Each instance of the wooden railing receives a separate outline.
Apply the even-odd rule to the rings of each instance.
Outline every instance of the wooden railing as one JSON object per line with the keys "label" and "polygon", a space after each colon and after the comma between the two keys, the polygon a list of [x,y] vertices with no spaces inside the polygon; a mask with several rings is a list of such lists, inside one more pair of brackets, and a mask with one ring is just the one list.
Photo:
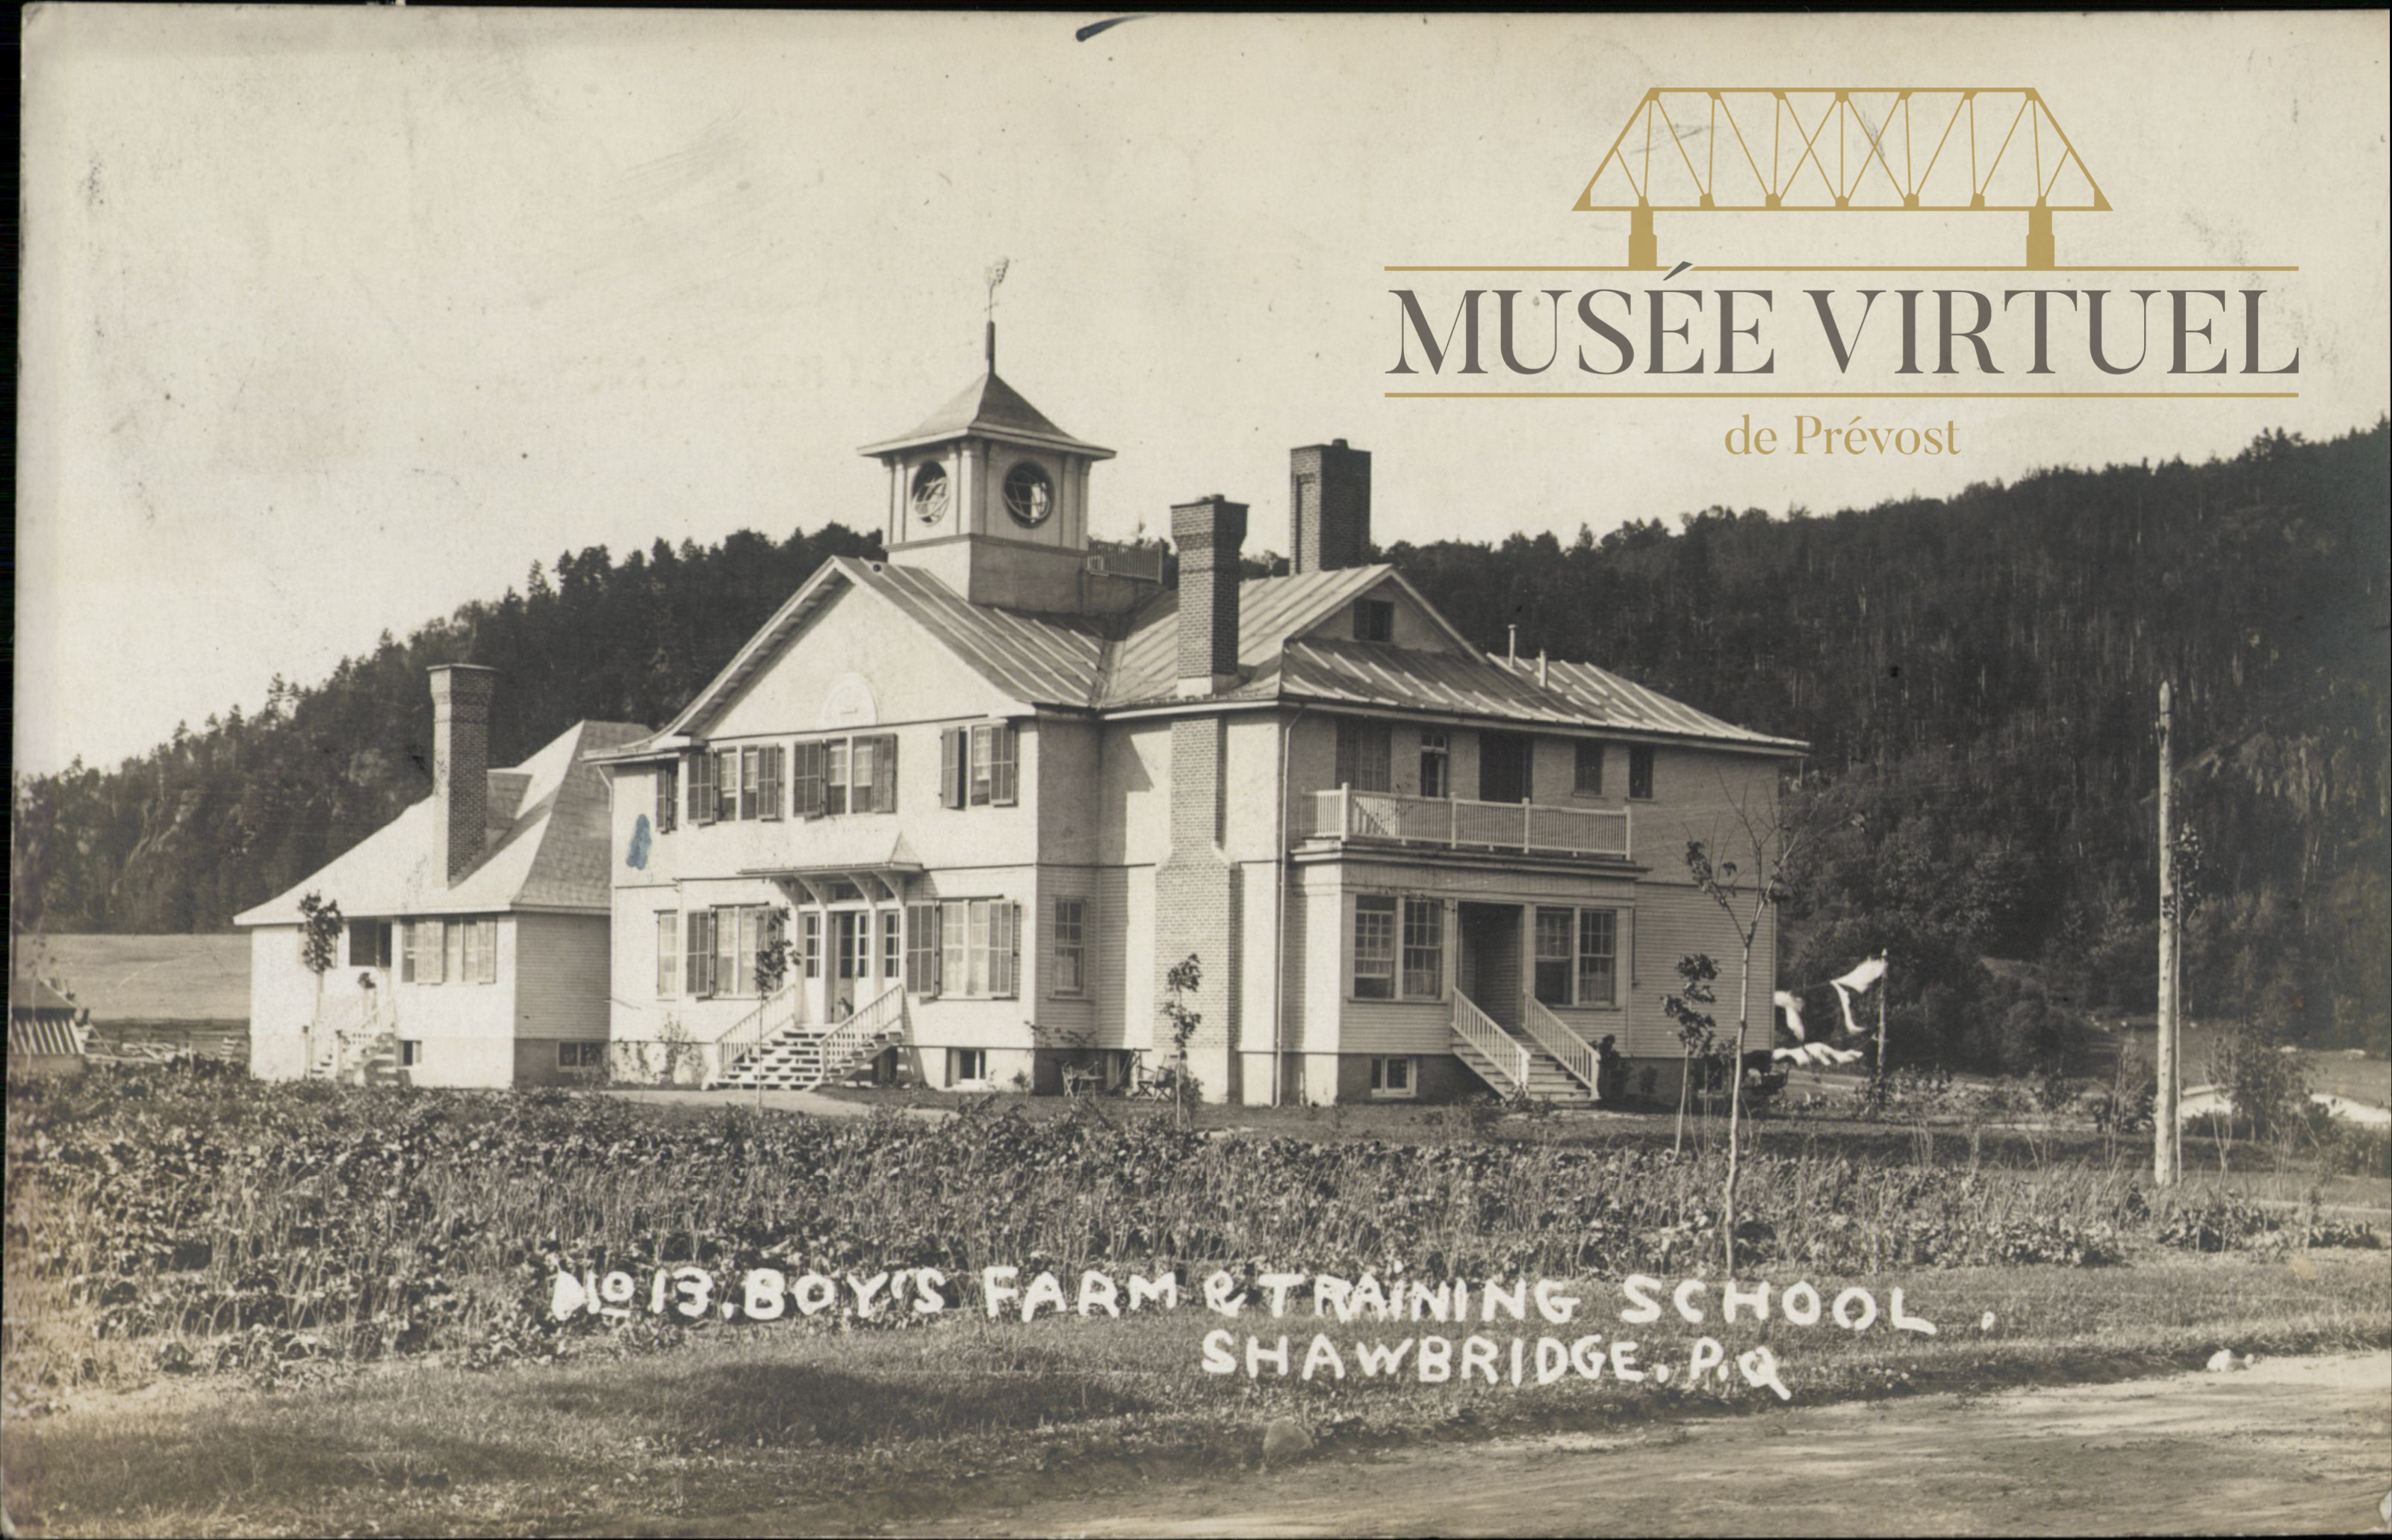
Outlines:
{"label": "wooden railing", "polygon": [[364,1048],[395,1029],[384,1018],[380,991],[363,991],[326,1004],[310,1021],[311,1058],[308,1075],[340,1081],[362,1061]]}
{"label": "wooden railing", "polygon": [[901,1030],[905,1020],[905,994],[902,983],[892,986],[822,1036],[815,1086],[844,1070],[854,1059],[889,1034]]}
{"label": "wooden railing", "polygon": [[1529,997],[1524,1027],[1528,1037],[1600,1101],[1599,1071],[1600,1054],[1540,1000]]}
{"label": "wooden railing", "polygon": [[1529,1081],[1531,1057],[1528,1050],[1458,990],[1454,991],[1451,1026],[1452,1034],[1493,1064],[1497,1072],[1510,1080],[1513,1091],[1525,1090]]}
{"label": "wooden railing", "polygon": [[1632,810],[1568,807],[1530,803],[1494,803],[1455,798],[1435,799],[1340,788],[1314,792],[1312,827],[1297,835],[1431,844],[1436,846],[1626,856],[1631,848]]}
{"label": "wooden railing", "polygon": [[[773,1036],[796,1024],[799,1001],[799,981],[794,977],[778,991],[759,1000],[758,1005],[706,1044],[707,1079],[729,1074],[741,1060],[751,1054],[760,1053]],[[785,1019],[775,1020],[775,1016],[785,1012]]]}

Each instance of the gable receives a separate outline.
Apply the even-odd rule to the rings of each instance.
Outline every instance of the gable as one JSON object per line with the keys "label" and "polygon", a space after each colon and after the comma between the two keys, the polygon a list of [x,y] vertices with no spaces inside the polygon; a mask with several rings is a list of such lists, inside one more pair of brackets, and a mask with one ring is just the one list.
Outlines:
{"label": "gable", "polygon": [[1020,704],[911,615],[868,589],[850,583],[757,666],[722,703],[691,721],[689,729],[710,738],[797,734],[840,727],[1002,714],[1020,710]]}
{"label": "gable", "polygon": [[1472,650],[1458,645],[1448,623],[1434,612],[1423,598],[1391,573],[1362,592],[1339,604],[1300,635],[1305,641],[1350,642],[1360,640],[1357,628],[1358,610],[1366,601],[1390,605],[1393,633],[1388,642],[1395,646],[1420,651],[1450,652]]}

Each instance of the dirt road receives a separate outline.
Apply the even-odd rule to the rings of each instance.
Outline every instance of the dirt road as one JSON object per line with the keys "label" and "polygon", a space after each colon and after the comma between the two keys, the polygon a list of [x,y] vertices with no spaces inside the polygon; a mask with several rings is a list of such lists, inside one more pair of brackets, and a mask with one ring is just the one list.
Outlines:
{"label": "dirt road", "polygon": [[2392,1487],[2392,1353],[2261,1362],[2249,1371],[1975,1396],[1942,1395],[1731,1419],[1689,1418],[1616,1436],[1575,1435],[1358,1457],[1320,1455],[1279,1471],[1216,1481],[1161,1484],[952,1520],[923,1533],[1114,1536],[1425,1534],[2262,1533],[2383,1530],[2380,1506]]}

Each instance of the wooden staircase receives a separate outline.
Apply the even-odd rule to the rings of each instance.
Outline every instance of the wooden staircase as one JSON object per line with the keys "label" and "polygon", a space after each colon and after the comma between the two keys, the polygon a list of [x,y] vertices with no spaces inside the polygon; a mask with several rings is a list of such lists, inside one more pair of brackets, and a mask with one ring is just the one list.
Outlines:
{"label": "wooden staircase", "polygon": [[745,1046],[731,1040],[737,1033],[725,1036],[721,1065],[706,1081],[708,1089],[813,1090],[859,1071],[888,1048],[904,1040],[906,1014],[903,985],[893,986],[840,1023],[826,1027],[798,1022],[792,1009],[789,1019],[759,1033],[761,1041]]}
{"label": "wooden staircase", "polygon": [[[1534,1041],[1525,1041],[1508,1031],[1457,990],[1454,998],[1450,1043],[1452,1053],[1500,1095],[1507,1099],[1525,1092],[1528,1099],[1571,1109],[1592,1107],[1598,1101],[1591,1067],[1581,1076],[1565,1060],[1591,1066],[1593,1052],[1548,1012],[1531,1022]],[[1542,1011],[1543,1007],[1530,1000],[1531,1011]],[[1562,1050],[1560,1055],[1547,1050],[1546,1043]]]}
{"label": "wooden staircase", "polygon": [[403,1083],[396,1025],[381,1013],[379,997],[370,996],[337,1003],[312,1023],[313,1054],[306,1071],[308,1077],[360,1086],[394,1086]]}

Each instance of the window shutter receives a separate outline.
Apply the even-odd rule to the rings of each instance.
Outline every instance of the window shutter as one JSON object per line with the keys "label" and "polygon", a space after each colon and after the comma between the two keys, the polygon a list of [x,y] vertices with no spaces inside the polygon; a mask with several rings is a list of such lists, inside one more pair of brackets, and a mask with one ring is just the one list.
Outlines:
{"label": "window shutter", "polygon": [[784,817],[786,802],[784,784],[786,758],[786,747],[774,744],[762,747],[760,760],[760,816],[768,820],[778,820]]}
{"label": "window shutter", "polygon": [[402,946],[400,960],[400,982],[410,983],[415,981],[418,942],[416,921],[404,921],[401,932]]}
{"label": "window shutter", "polygon": [[793,812],[797,816],[810,818],[824,815],[824,745],[819,739],[796,743],[792,782]]}
{"label": "window shutter", "polygon": [[709,752],[700,751],[691,756],[687,779],[689,821],[695,826],[707,825],[714,821],[715,808],[713,757]]}
{"label": "window shutter", "polygon": [[963,728],[948,727],[941,730],[940,805],[951,808],[962,805],[962,790],[964,774]]}
{"label": "window shutter", "polygon": [[1004,959],[1007,973],[1005,993],[1010,995],[1019,992],[1020,985],[1020,905],[1009,902],[999,906],[1005,920],[1005,934],[1000,955]]}
{"label": "window shutter", "polygon": [[496,963],[499,924],[495,919],[476,922],[482,936],[479,983],[489,984],[496,983]]}
{"label": "window shutter", "polygon": [[874,757],[874,806],[878,812],[891,813],[896,812],[897,739],[895,735],[882,735],[877,738]]}
{"label": "window shutter", "polygon": [[710,915],[703,911],[690,911],[686,917],[686,941],[683,962],[686,992],[693,998],[710,993],[711,953]]}
{"label": "window shutter", "polygon": [[990,737],[992,756],[991,802],[997,805],[1014,805],[1017,799],[1018,731],[1012,723],[998,724]]}

